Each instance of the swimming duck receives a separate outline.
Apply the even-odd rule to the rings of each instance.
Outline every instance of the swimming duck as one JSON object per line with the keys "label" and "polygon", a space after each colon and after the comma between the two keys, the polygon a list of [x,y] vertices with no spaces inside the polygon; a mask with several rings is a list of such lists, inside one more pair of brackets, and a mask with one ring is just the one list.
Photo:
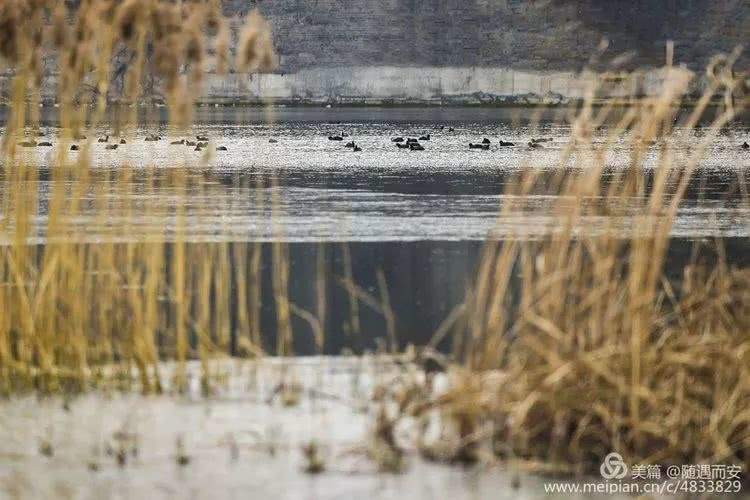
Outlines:
{"label": "swimming duck", "polygon": [[206,142],[209,140],[207,136],[203,136],[197,135],[196,138],[197,141],[202,142]]}
{"label": "swimming duck", "polygon": [[490,144],[484,143],[477,144],[471,143],[469,145],[469,149],[476,149],[489,150],[490,146]]}
{"label": "swimming duck", "polygon": [[543,146],[539,143],[531,141],[528,143],[528,147],[534,149],[543,149]]}
{"label": "swimming duck", "polygon": [[328,139],[332,141],[342,141],[343,139],[343,137],[342,136],[338,136],[334,135],[335,136],[329,136]]}
{"label": "swimming duck", "polygon": [[118,148],[118,144],[109,144],[104,148],[107,150],[115,150]]}
{"label": "swimming duck", "polygon": [[359,152],[363,150],[359,147],[355,145],[353,148],[354,153],[355,152]]}
{"label": "swimming duck", "polygon": [[278,143],[278,140],[272,138],[271,140],[270,138],[268,142],[273,144],[274,143]]}
{"label": "swimming duck", "polygon": [[73,144],[72,146],[71,144],[70,150],[73,151],[77,151],[79,150],[79,146],[75,144]]}
{"label": "swimming duck", "polygon": [[185,143],[185,139],[182,139],[178,141],[173,141],[169,144],[174,145],[184,145]]}
{"label": "swimming duck", "polygon": [[418,139],[421,141],[429,141],[431,136],[429,135],[431,134],[427,134],[422,136]]}
{"label": "swimming duck", "polygon": [[99,137],[98,142],[101,143],[107,143],[109,139],[109,135],[104,136],[106,137],[100,138]]}
{"label": "swimming duck", "polygon": [[425,149],[422,145],[416,142],[409,144],[410,150],[415,151],[424,151]]}
{"label": "swimming duck", "polygon": [[185,145],[188,146],[196,146],[196,142],[190,141],[185,141]]}
{"label": "swimming duck", "polygon": [[402,137],[396,137],[391,139],[392,142],[399,143],[404,141],[404,138]]}
{"label": "swimming duck", "polygon": [[44,141],[46,142],[40,142],[36,145],[39,147],[51,147],[52,145],[52,143],[50,142]]}
{"label": "swimming duck", "polygon": [[513,146],[516,145],[512,142],[511,142],[500,140],[498,144],[500,145],[498,146]]}
{"label": "swimming duck", "polygon": [[397,143],[396,146],[400,149],[409,149],[410,145],[411,144],[407,144]]}
{"label": "swimming duck", "polygon": [[353,148],[356,147],[354,141],[352,141],[345,144],[345,147],[349,148]]}
{"label": "swimming duck", "polygon": [[482,141],[482,144],[490,144],[490,140],[488,138],[484,138]]}
{"label": "swimming duck", "polygon": [[532,137],[531,142],[538,143],[552,142],[553,139],[551,138],[533,138]]}
{"label": "swimming duck", "polygon": [[744,150],[750,149],[750,144],[747,143],[749,142],[744,142],[741,147],[743,148],[741,149],[746,149]]}
{"label": "swimming duck", "polygon": [[124,139],[120,139],[119,144],[123,145],[126,144],[126,140]]}
{"label": "swimming duck", "polygon": [[223,146],[220,146],[216,148],[216,151],[227,151],[227,147]]}
{"label": "swimming duck", "polygon": [[418,139],[416,138],[408,138],[406,141],[407,144],[414,143],[418,143]]}

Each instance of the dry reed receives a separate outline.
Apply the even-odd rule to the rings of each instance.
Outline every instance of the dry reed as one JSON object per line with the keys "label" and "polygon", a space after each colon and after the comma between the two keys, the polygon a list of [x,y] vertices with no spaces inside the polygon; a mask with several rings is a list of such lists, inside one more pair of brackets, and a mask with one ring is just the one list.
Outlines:
{"label": "dry reed", "polygon": [[[402,417],[439,418],[442,430],[439,439],[430,440],[426,431],[418,443],[426,457],[444,460],[472,461],[498,456],[521,463],[545,464],[545,469],[570,472],[596,472],[603,456],[615,450],[630,464],[735,463],[748,470],[750,457],[750,274],[726,261],[720,241],[714,242],[716,257],[711,265],[694,258],[676,278],[666,278],[666,255],[677,210],[707,146],[740,110],[741,102],[725,106],[699,136],[692,133],[716,93],[731,94],[738,82],[725,76],[710,83],[701,101],[683,117],[678,108],[693,75],[685,70],[667,66],[661,94],[628,109],[617,120],[611,117],[613,106],[593,107],[594,87],[572,121],[572,138],[551,178],[532,168],[523,169],[507,189],[501,215],[521,209],[513,202],[531,194],[554,195],[555,230],[548,236],[534,242],[512,239],[486,244],[473,287],[432,346],[453,330],[453,361],[444,361],[447,383],[438,391],[423,383],[402,408]],[[630,165],[605,179],[607,155],[622,136],[630,139]],[[652,172],[642,167],[648,148],[657,148],[658,166]],[[625,234],[613,225],[618,216],[632,217],[632,228]],[[593,131],[612,120],[604,141],[595,141]],[[730,66],[737,53],[719,59]],[[591,221],[603,221],[603,227],[592,228]],[[674,159],[687,150],[684,162]]]}
{"label": "dry reed", "polygon": [[[91,139],[83,139],[108,118],[118,134],[125,134],[136,126],[139,105],[148,97],[143,91],[157,88],[164,92],[169,109],[169,130],[184,130],[191,122],[194,99],[199,95],[205,65],[212,64],[222,73],[229,65],[229,21],[222,16],[219,2],[173,2],[154,0],[85,0],[69,10],[64,2],[13,0],[0,4],[1,56],[13,71],[10,111],[3,142],[2,203],[0,262],[0,393],[35,388],[44,392],[79,390],[115,376],[129,386],[135,374],[143,392],[162,391],[159,362],[165,359],[178,360],[173,388],[185,387],[184,363],[190,358],[201,358],[207,381],[212,357],[236,353],[253,356],[263,352],[260,331],[260,245],[250,252],[223,244],[186,244],[186,206],[191,196],[207,189],[201,173],[183,165],[160,172],[150,167],[137,172],[126,163],[104,174],[93,170],[87,159]],[[50,173],[52,185],[47,209],[42,215],[35,185],[43,174],[18,148],[18,143],[28,131],[38,129],[38,101],[44,78],[42,60],[54,61],[58,67],[58,99],[61,137]],[[122,236],[132,234],[133,192],[155,193],[166,184],[178,195],[171,215],[176,224],[171,238],[151,236],[120,242]],[[272,71],[276,60],[269,26],[255,10],[247,18],[237,62],[243,72]],[[106,224],[108,236],[103,243],[83,243],[85,234],[72,222],[83,210],[79,200],[91,189],[98,220],[107,221],[116,213],[121,216]],[[284,305],[288,264],[282,248],[274,252],[275,299]],[[37,246],[30,222],[39,215],[46,216],[45,243]],[[79,156],[69,156],[69,145],[83,141]],[[231,318],[238,311],[237,338],[233,343]],[[278,348],[290,353],[290,332]],[[112,206],[112,193],[125,207]],[[113,88],[122,74],[122,89]],[[150,200],[145,208],[157,209]]]}
{"label": "dry reed", "polygon": [[[454,328],[453,361],[447,368],[448,388],[440,392],[412,382],[398,397],[398,412],[420,418],[433,411],[441,415],[445,426],[439,446],[424,440],[421,446],[428,456],[465,461],[479,460],[483,442],[496,454],[587,471],[609,451],[619,451],[632,463],[729,462],[750,465],[750,275],[720,259],[712,270],[691,264],[677,283],[664,279],[664,260],[676,211],[706,144],[732,119],[737,106],[731,98],[683,164],[674,163],[675,148],[686,147],[684,136],[675,131],[676,106],[688,90],[691,74],[667,67],[663,93],[626,111],[601,144],[593,142],[593,132],[608,119],[613,106],[593,107],[594,87],[574,118],[571,145],[560,160],[561,168],[574,160],[581,169],[559,168],[560,174],[543,186],[533,168],[524,170],[507,194],[547,193],[557,195],[558,230],[542,241],[488,243],[473,288],[439,336]],[[14,69],[10,113],[3,144],[0,278],[0,394],[35,388],[41,391],[80,390],[116,375],[128,386],[136,375],[144,392],[161,391],[160,360],[178,360],[174,387],[185,387],[185,360],[201,358],[207,388],[211,358],[230,354],[261,355],[261,249],[185,243],[186,199],[205,188],[200,175],[182,166],[162,173],[150,170],[136,180],[133,169],[124,164],[104,183],[91,183],[93,173],[84,153],[73,159],[65,151],[75,138],[101,124],[114,98],[123,103],[122,134],[136,125],[137,104],[155,78],[166,93],[172,127],[187,128],[210,46],[218,72],[227,71],[231,34],[217,2],[123,1],[85,0],[70,13],[60,1],[6,0],[0,4],[0,55]],[[162,239],[84,244],[75,223],[83,193],[94,186],[93,203],[103,221],[111,215],[107,188],[124,200],[136,186],[148,193],[164,182],[180,193],[174,212],[177,227],[171,243]],[[36,191],[40,171],[19,152],[18,142],[38,125],[38,106],[45,55],[52,55],[60,68],[58,93],[63,139],[53,166],[44,246],[34,244],[31,221],[40,214]],[[279,327],[277,353],[293,352],[292,313],[309,323],[317,349],[323,349],[326,318],[324,256],[320,255],[315,314],[288,301],[289,264],[286,247],[279,242],[272,246],[273,295]],[[350,335],[360,339],[359,303],[385,315],[391,350],[397,347],[396,328],[384,275],[379,274],[379,299],[355,286],[349,249],[344,247],[344,286],[350,295]],[[239,70],[264,71],[276,65],[269,25],[254,11],[242,31],[235,62]],[[715,92],[731,95],[735,81],[728,69],[736,55],[729,55],[711,67],[712,83],[691,114],[679,123],[681,131],[694,129]],[[635,194],[640,201],[630,237],[623,237],[606,227],[597,235],[580,235],[586,220],[615,213]],[[605,157],[616,139],[632,131],[631,166],[604,183]],[[380,411],[376,437],[399,464],[401,455],[393,433],[394,417]],[[641,166],[652,140],[659,144],[659,166],[649,181]],[[120,95],[112,90],[115,54],[126,54]],[[111,237],[132,232],[127,217],[110,227]],[[231,346],[231,311],[236,311],[236,346]],[[263,204],[263,185],[258,181],[256,200]],[[500,211],[514,210],[510,201]]]}

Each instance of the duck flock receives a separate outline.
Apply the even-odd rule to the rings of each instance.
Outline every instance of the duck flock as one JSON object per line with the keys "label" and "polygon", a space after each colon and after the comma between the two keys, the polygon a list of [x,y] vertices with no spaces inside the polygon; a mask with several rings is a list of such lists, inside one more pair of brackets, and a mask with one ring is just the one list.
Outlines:
{"label": "duck flock", "polygon": [[[424,133],[418,137],[404,137],[400,136],[391,138],[391,142],[399,149],[403,149],[413,151],[425,151],[424,142],[431,140],[431,134]],[[543,148],[542,144],[548,142],[552,142],[553,138],[533,138],[526,144],[529,148],[534,149]],[[485,137],[480,143],[468,143],[469,149],[486,150],[490,150],[491,140]],[[343,142],[349,135],[341,131],[341,134],[327,136],[329,141]],[[363,150],[352,140],[344,145],[356,152]],[[501,147],[506,147],[515,146],[517,143],[501,140],[497,144]],[[275,138],[268,141],[274,143],[278,142]],[[447,130],[452,133],[454,130],[452,127]],[[441,126],[441,131],[445,128]]]}
{"label": "duck flock", "polygon": [[[392,137],[391,141],[397,148],[412,151],[425,151],[424,142],[431,141],[431,134],[424,133],[418,137]],[[178,146],[186,146],[191,148],[195,151],[201,151],[209,146],[209,138],[204,135],[196,135],[195,140],[183,138],[178,140],[171,141],[169,145]],[[106,135],[97,139],[98,143],[106,144],[105,150],[116,150],[119,146],[128,144],[124,138],[114,138],[110,143],[110,136]],[[37,147],[53,147],[52,142],[33,139],[27,139],[18,143],[22,147],[28,148]],[[531,138],[525,145],[530,149],[544,149],[544,144],[552,142],[553,138]],[[467,147],[472,150],[490,150],[491,140],[486,137],[476,143],[470,142]],[[327,136],[329,141],[343,142],[349,135],[342,132],[340,134]],[[356,152],[363,150],[354,140],[348,140],[344,147]],[[144,142],[156,142],[161,141],[162,137],[155,134],[149,134],[144,138]],[[500,139],[497,143],[500,148],[516,146],[516,143]],[[40,131],[33,131],[33,138],[43,138],[44,134]],[[744,150],[750,150],[750,145],[746,140],[739,147]],[[86,141],[86,136],[78,135],[72,138],[76,141]],[[229,151],[225,145],[216,146],[215,151]],[[70,151],[79,151],[81,147],[77,144],[71,144]],[[270,138],[269,143],[278,143],[278,139]],[[455,131],[451,126],[448,131]]]}
{"label": "duck flock", "polygon": [[[431,134],[424,134],[418,137],[405,137],[399,136],[391,138],[391,142],[399,149],[414,151],[426,151],[423,142],[431,140]],[[525,144],[528,149],[543,149],[545,143],[552,143],[554,138],[546,137],[540,138],[531,138]],[[472,150],[490,150],[491,140],[485,137],[478,143],[469,142],[468,148]],[[328,136],[328,140],[333,141],[342,141],[349,136],[343,132],[337,135],[332,135]],[[506,141],[501,139],[496,143],[500,148],[516,146],[516,142]],[[345,148],[351,148],[354,152],[363,150],[352,140],[345,144]],[[740,149],[746,150],[750,150],[750,144],[745,142],[740,145]],[[277,143],[277,139],[271,139],[269,143]],[[452,128],[448,128],[449,133],[455,130]],[[656,144],[655,140],[652,144]]]}
{"label": "duck flock", "polygon": [[[201,151],[209,146],[209,139],[207,136],[197,135],[194,140],[188,139],[181,139],[170,142],[170,145],[182,145],[194,148],[194,151]],[[97,138],[97,142],[105,145],[105,150],[117,150],[119,146],[128,144],[124,138],[112,138],[108,135]],[[34,139],[29,139],[19,142],[20,147],[28,148],[37,147],[53,147],[52,143],[48,141],[44,141],[38,142]],[[155,134],[149,134],[144,139],[145,142],[158,142],[164,138]],[[86,135],[75,135],[72,140],[79,142],[87,139]],[[78,144],[72,144],[69,149],[72,151],[79,151],[82,147]],[[228,147],[221,145],[215,148],[216,151],[227,151]],[[44,137],[43,132],[37,131],[32,134],[37,138]]]}

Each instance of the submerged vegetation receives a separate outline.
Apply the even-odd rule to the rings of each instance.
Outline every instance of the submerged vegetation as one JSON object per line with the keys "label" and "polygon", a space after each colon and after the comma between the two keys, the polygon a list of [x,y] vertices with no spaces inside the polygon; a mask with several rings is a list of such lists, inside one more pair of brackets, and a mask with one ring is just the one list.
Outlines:
{"label": "submerged vegetation", "polygon": [[[415,360],[436,359],[445,372],[438,377],[410,370],[373,394],[376,415],[371,450],[386,471],[401,467],[404,446],[393,429],[407,418],[420,430],[416,445],[430,459],[470,462],[492,457],[549,464],[557,470],[586,471],[614,449],[638,463],[737,463],[750,468],[750,270],[734,268],[721,257],[709,268],[696,259],[675,279],[664,277],[664,259],[675,214],[704,149],[745,104],[730,99],[697,142],[691,133],[715,95],[731,95],[737,82],[731,73],[734,54],[716,59],[710,70],[711,84],[691,112],[677,123],[677,109],[692,77],[687,70],[666,66],[662,94],[633,105],[608,129],[605,142],[594,140],[594,132],[609,121],[614,106],[593,107],[597,87],[571,117],[572,136],[553,182],[542,183],[532,164],[521,167],[507,195],[556,194],[558,230],[541,241],[508,240],[488,243],[466,300],[446,321],[429,347],[417,349]],[[0,188],[0,393],[82,391],[114,380],[147,393],[163,390],[162,361],[177,361],[170,387],[184,389],[186,360],[201,360],[206,393],[212,384],[212,360],[231,356],[292,355],[294,335],[311,335],[319,350],[324,342],[326,274],[319,255],[316,311],[303,310],[288,299],[290,271],[285,244],[275,241],[271,251],[272,301],[276,310],[276,346],[265,345],[259,328],[261,247],[186,242],[186,207],[192,196],[208,188],[203,171],[184,164],[160,171],[144,166],[121,165],[109,173],[93,172],[85,154],[70,155],[71,144],[86,152],[93,138],[82,139],[105,120],[115,99],[121,111],[112,125],[116,136],[127,137],[137,122],[141,89],[156,79],[167,97],[171,131],[189,127],[193,102],[199,95],[204,66],[252,72],[272,70],[276,63],[269,24],[253,11],[241,31],[234,60],[230,56],[231,32],[217,2],[124,1],[84,0],[71,12],[62,1],[5,0],[0,6],[0,55],[14,70],[11,113],[5,128]],[[171,212],[176,226],[169,238],[135,237],[127,241],[86,242],[73,221],[81,211],[81,193],[87,193],[102,220],[110,218],[111,196],[137,188],[147,194],[166,184],[178,194]],[[41,211],[36,186],[43,173],[18,146],[37,129],[43,56],[52,53],[59,67],[58,92],[61,139],[47,173],[54,182],[45,213],[46,242],[37,245],[30,227]],[[385,278],[379,275],[377,297],[355,285],[347,252],[341,285],[350,292],[351,332],[358,334],[360,305],[386,317],[388,351],[400,348]],[[615,141],[627,133],[632,137],[630,166],[605,181],[606,159]],[[623,214],[624,198],[639,198],[630,238],[607,229],[608,216]],[[122,94],[111,93],[114,54],[126,61]],[[305,449],[311,473],[326,468],[316,442]],[[134,233],[130,220],[114,217],[110,223],[111,236]],[[594,236],[579,232],[583,218],[600,217],[604,225]],[[649,148],[658,148],[659,167],[646,173],[641,165]],[[255,200],[272,208],[278,203],[259,180]],[[279,390],[286,405],[296,400],[293,382],[283,381]],[[293,315],[308,323],[309,332],[292,332]],[[448,338],[453,352],[441,355],[433,348]],[[687,164],[673,160],[678,149],[691,151]],[[515,209],[510,200],[500,208],[500,216]],[[180,443],[177,461],[190,462]],[[91,179],[106,174],[106,189]],[[573,160],[579,168],[563,168]]]}

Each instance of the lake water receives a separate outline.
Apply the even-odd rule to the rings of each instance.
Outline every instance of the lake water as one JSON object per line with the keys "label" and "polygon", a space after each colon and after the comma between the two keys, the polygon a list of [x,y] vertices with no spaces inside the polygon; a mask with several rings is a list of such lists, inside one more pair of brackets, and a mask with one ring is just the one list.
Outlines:
{"label": "lake water", "polygon": [[[524,500],[567,497],[545,494],[544,485],[552,479],[529,475],[524,466],[489,464],[467,467],[431,462],[420,457],[413,448],[413,424],[400,426],[399,436],[407,445],[403,470],[399,473],[382,473],[367,453],[375,409],[369,398],[374,385],[398,380],[398,369],[390,362],[370,359],[326,358],[267,359],[257,362],[225,363],[219,367],[229,380],[210,398],[200,397],[200,367],[192,363],[187,366],[194,382],[188,395],[145,396],[131,393],[87,394],[66,402],[58,397],[38,399],[29,395],[2,402],[0,434],[0,498],[19,499],[219,499],[274,498],[279,500],[368,498],[385,500],[449,498],[459,500],[481,499]],[[306,461],[301,449],[315,442],[326,470],[319,474],[305,474]],[[276,391],[280,380],[294,380],[301,389],[297,405],[283,405]],[[177,465],[178,439],[188,463]],[[39,453],[40,443],[49,443],[52,456]],[[556,482],[574,484],[576,479],[557,478]],[[628,497],[603,495],[607,499]]]}
{"label": "lake water", "polygon": [[[313,308],[316,254],[323,244],[327,271],[331,276],[342,276],[344,247],[351,253],[353,280],[367,290],[377,292],[376,272],[384,271],[400,330],[408,341],[424,342],[461,299],[473,275],[481,246],[486,239],[538,238],[558,229],[557,220],[550,210],[558,198],[537,193],[514,201],[514,209],[498,218],[498,210],[511,199],[501,194],[514,173],[525,165],[543,169],[550,178],[562,169],[585,168],[592,155],[581,155],[561,166],[560,155],[570,139],[570,128],[552,111],[538,112],[502,109],[272,108],[200,108],[192,134],[207,135],[215,146],[225,146],[227,151],[196,151],[191,147],[168,144],[175,139],[157,115],[156,125],[137,129],[127,136],[129,142],[112,152],[93,140],[90,152],[70,152],[71,156],[87,154],[94,166],[93,187],[81,194],[82,211],[59,238],[88,242],[141,240],[147,237],[172,239],[178,225],[173,207],[188,200],[185,238],[190,242],[228,242],[234,245],[276,241],[289,242],[291,299],[299,306]],[[750,247],[750,207],[738,194],[743,183],[750,183],[750,153],[738,146],[750,138],[747,123],[741,121],[711,141],[673,223],[669,265],[678,270],[696,241],[718,237],[725,240],[730,260],[746,264]],[[383,333],[382,317],[366,308],[362,308],[363,340],[344,340],[344,325],[348,316],[348,294],[331,279],[327,301],[331,310],[326,326],[329,353],[345,347],[365,348]],[[53,148],[22,149],[22,156],[41,166],[41,180],[30,187],[40,194],[40,214],[34,221],[30,242],[40,244],[47,242],[45,209],[54,174],[49,168],[57,148]],[[614,216],[584,218],[577,230],[582,234],[596,234],[606,230],[625,236],[637,231],[631,215],[645,200],[635,197],[625,201]],[[628,136],[615,143],[606,159],[610,176],[628,167],[631,150]],[[677,131],[683,145],[675,152],[677,165],[686,163],[706,131]],[[177,187],[167,176],[174,166],[185,166],[207,181],[198,188]],[[431,134],[422,151],[399,150],[391,140],[392,136],[415,137]],[[275,331],[275,310],[272,300],[263,303],[263,331]],[[135,173],[126,189],[110,180],[121,173],[123,161],[133,167]],[[658,167],[659,145],[649,147],[644,163],[646,170]],[[264,246],[264,289],[270,297],[270,248]],[[54,116],[48,116],[41,130],[57,145]],[[96,189],[108,194],[105,213],[93,203]],[[486,136],[491,142],[490,151],[470,150],[467,144],[481,142]],[[553,138],[538,150],[526,146],[531,137]],[[159,142],[144,142],[144,138],[152,132],[166,137]],[[93,138],[112,132],[109,127],[88,132]],[[363,151],[355,152],[343,145],[352,139]],[[343,141],[327,140],[332,134],[347,134]],[[607,130],[601,130],[593,142],[604,142]],[[302,340],[297,352],[307,352],[310,343]],[[516,143],[511,147],[498,147],[499,139]],[[305,330],[309,327],[295,318],[295,329]],[[151,175],[160,180],[155,184],[145,182]],[[122,232],[123,220],[132,230]]]}
{"label": "lake water", "polygon": [[[537,127],[506,110],[485,110],[457,109],[451,110],[281,109],[269,114],[256,109],[203,109],[193,133],[206,136],[228,151],[197,152],[191,147],[170,145],[168,140],[143,142],[147,133],[169,135],[164,126],[136,130],[128,143],[113,151],[94,141],[88,154],[93,164],[103,171],[126,162],[139,170],[152,165],[162,169],[183,165],[202,171],[211,182],[198,192],[190,192],[188,239],[192,241],[263,241],[310,242],[348,241],[373,242],[430,240],[459,241],[514,237],[539,237],[556,228],[556,221],[547,211],[556,198],[542,195],[527,196],[512,212],[497,219],[498,210],[507,199],[501,194],[509,177],[524,165],[554,171],[585,166],[592,156],[580,155],[562,166],[559,159],[571,136],[569,126],[542,121]],[[750,154],[738,146],[750,137],[747,128],[740,125],[711,141],[688,199],[681,205],[671,234],[676,237],[747,237],[750,233],[748,206],[734,200],[716,199],[740,179],[747,179]],[[137,175],[132,193],[112,193],[108,218],[130,217],[138,230],[126,235],[111,234],[94,207],[75,220],[84,230],[75,237],[94,241],[103,238],[121,240],[168,234],[175,224],[169,210],[185,192],[165,182],[148,195],[139,189]],[[613,146],[605,161],[614,170],[626,168],[630,161],[630,138],[623,138]],[[608,220],[584,219],[580,230],[594,231],[612,223],[615,232],[631,230],[627,205],[621,217]],[[399,150],[391,140],[394,136],[417,137],[430,133],[430,141],[422,141],[426,151]],[[43,166],[51,163],[56,148],[33,148],[22,152]],[[648,169],[658,166],[659,146],[650,147],[643,163]],[[525,146],[532,137],[552,137],[553,141],[534,151]],[[490,151],[470,150],[467,145],[487,137],[492,143]],[[703,131],[684,133],[686,146],[700,140]],[[680,148],[675,162],[686,163],[693,151]],[[262,178],[265,203],[259,204],[255,187]],[[351,139],[363,150],[356,153],[343,145]],[[37,186],[43,198],[51,189],[48,181]],[[328,135],[347,133],[344,142],[330,141]],[[44,239],[44,215],[38,221],[38,235]],[[42,130],[55,141],[56,128],[46,127]],[[516,143],[513,147],[498,147],[499,139]],[[102,136],[111,130],[102,127],[96,135]],[[631,199],[633,210],[643,200]]]}
{"label": "lake water", "polygon": [[[79,194],[82,209],[61,239],[95,245],[104,241],[127,242],[155,238],[173,239],[178,226],[174,205],[187,206],[186,228],[179,234],[192,244],[253,246],[258,241],[263,252],[261,328],[268,349],[275,345],[276,315],[272,286],[271,241],[285,241],[290,263],[288,300],[304,309],[315,310],[318,254],[325,252],[326,289],[325,354],[372,349],[386,332],[382,315],[362,305],[359,310],[360,333],[351,334],[348,293],[337,283],[350,259],[353,282],[377,296],[379,270],[386,277],[400,343],[424,344],[465,295],[483,246],[488,239],[540,238],[556,230],[558,222],[549,210],[558,199],[544,194],[511,200],[501,194],[515,171],[526,164],[544,169],[549,177],[576,164],[558,164],[571,130],[552,121],[554,111],[542,113],[539,127],[530,113],[501,109],[278,109],[270,116],[262,110],[200,109],[194,134],[205,135],[228,150],[205,153],[163,141],[143,142],[148,133],[168,134],[163,125],[138,129],[114,152],[97,142],[91,144],[92,187]],[[367,358],[327,357],[265,358],[258,362],[224,361],[228,384],[210,399],[199,397],[198,363],[190,363],[192,390],[185,397],[89,394],[68,403],[56,398],[17,397],[4,404],[0,434],[0,498],[204,498],[245,498],[248,493],[277,498],[546,498],[543,478],[521,474],[520,487],[515,484],[517,470],[490,466],[466,468],[429,463],[412,452],[404,474],[380,474],[363,452],[374,416],[363,412],[374,382],[388,384],[393,370]],[[750,221],[748,204],[738,194],[750,171],[750,153],[737,147],[750,136],[744,121],[712,140],[675,219],[665,272],[678,273],[698,244],[707,249],[714,237],[722,237],[728,260],[737,265],[750,266]],[[29,243],[46,245],[48,194],[70,181],[54,180],[52,149],[25,149],[22,154],[40,167],[40,180],[26,187],[39,195],[39,215],[34,219]],[[584,219],[578,230],[582,235],[610,231],[626,236],[637,230],[630,215],[644,200],[634,197],[624,202],[616,216]],[[319,476],[305,475],[301,447],[313,440],[322,444],[328,470]],[[303,395],[300,404],[286,408],[273,398],[282,373],[302,383]],[[309,354],[315,351],[308,324],[294,317],[294,353]],[[169,174],[175,166],[185,166],[207,182],[199,188],[178,188]],[[394,136],[417,136],[431,134],[423,152],[400,150],[389,140]],[[607,158],[611,175],[628,166],[629,144],[623,139]],[[133,446],[126,465],[119,466],[107,447]],[[180,467],[175,460],[177,439],[183,444],[191,462]],[[58,143],[53,116],[48,116],[43,129],[47,140]],[[488,137],[493,144],[489,151],[469,150],[467,144]],[[538,136],[554,138],[541,149],[531,150],[524,144]],[[123,160],[134,168],[129,183],[111,181],[123,173]],[[648,170],[657,166],[657,146],[650,148],[645,161]],[[703,131],[685,134],[686,146],[699,141]],[[498,219],[498,209],[513,200],[515,208]],[[343,132],[350,136],[341,142],[328,141],[327,136]],[[40,444],[54,446],[54,457],[39,453]],[[355,153],[343,145],[351,139],[363,149]],[[498,148],[499,139],[518,143],[512,148]],[[679,162],[688,159],[688,148],[677,152]],[[106,195],[105,211],[94,204]],[[102,126],[96,136],[111,132]]]}

